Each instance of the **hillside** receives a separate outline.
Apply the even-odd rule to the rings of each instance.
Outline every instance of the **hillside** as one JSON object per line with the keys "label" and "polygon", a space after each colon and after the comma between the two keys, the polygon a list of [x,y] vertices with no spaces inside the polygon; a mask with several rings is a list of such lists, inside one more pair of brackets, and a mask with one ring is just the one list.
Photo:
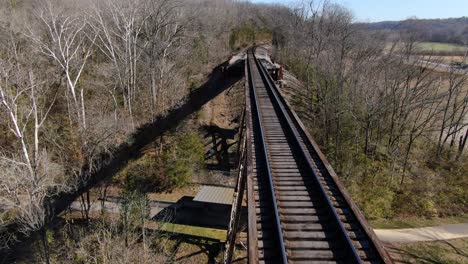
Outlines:
{"label": "hillside", "polygon": [[459,18],[437,19],[421,19],[413,18],[402,21],[386,21],[371,23],[361,23],[359,25],[369,30],[376,31],[387,31],[390,33],[395,33],[402,30],[418,31],[418,41],[450,43],[457,44],[464,44],[468,43],[468,17],[461,17]]}

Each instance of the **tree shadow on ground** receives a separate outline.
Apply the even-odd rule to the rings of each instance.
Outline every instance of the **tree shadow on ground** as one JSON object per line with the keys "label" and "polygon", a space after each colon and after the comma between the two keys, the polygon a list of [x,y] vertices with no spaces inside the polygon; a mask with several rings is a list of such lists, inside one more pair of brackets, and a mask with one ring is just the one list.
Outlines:
{"label": "tree shadow on ground", "polygon": [[[177,239],[177,248],[175,248],[174,253],[173,259],[174,263],[180,263],[185,261],[189,261],[190,259],[195,257],[199,255],[206,255],[207,261],[208,264],[213,264],[218,263],[216,259],[222,251],[223,246],[221,242],[195,238],[188,236],[178,236],[172,239]],[[189,244],[197,247],[200,249],[197,251],[191,252],[182,256],[176,257],[177,251],[183,243]],[[192,261],[188,263],[193,263]]]}
{"label": "tree shadow on ground", "polygon": [[227,229],[230,218],[230,211],[231,205],[218,204],[214,203],[201,202],[192,200],[195,197],[185,196],[172,205],[165,208],[152,217],[152,220],[157,221],[164,221],[169,217],[172,223],[177,224],[201,227],[219,229]]}
{"label": "tree shadow on ground", "polygon": [[[389,252],[392,256],[394,263],[404,263],[402,264],[411,263],[425,263],[440,264],[446,263],[435,255],[428,254],[423,252],[416,252],[408,250],[409,249],[398,248],[394,246],[391,246],[387,248]],[[442,243],[448,245],[452,249],[455,254],[460,256],[464,258],[468,258],[468,254],[462,249],[456,246],[450,241],[444,240],[446,241],[437,241],[433,243]]]}
{"label": "tree shadow on ground", "polygon": [[389,254],[390,253],[392,253],[394,263],[408,264],[413,263],[407,260],[409,258],[415,259],[419,261],[423,261],[427,263],[439,263],[423,256],[420,256],[406,250],[394,247],[388,247]]}
{"label": "tree shadow on ground", "polygon": [[235,157],[235,153],[230,152],[231,147],[237,144],[237,140],[228,144],[228,140],[234,140],[235,136],[238,132],[239,128],[230,129],[224,128],[214,125],[209,125],[201,127],[204,132],[205,130],[205,138],[211,138],[210,144],[210,148],[205,154],[205,160],[213,159],[213,156],[216,160],[216,164],[211,164],[207,165],[207,169],[214,170],[230,171],[236,165],[233,161]]}
{"label": "tree shadow on ground", "polygon": [[456,247],[451,241],[446,240],[442,241],[439,241],[446,244],[453,249],[456,253],[457,254],[468,259],[468,252],[466,252],[460,248]]}

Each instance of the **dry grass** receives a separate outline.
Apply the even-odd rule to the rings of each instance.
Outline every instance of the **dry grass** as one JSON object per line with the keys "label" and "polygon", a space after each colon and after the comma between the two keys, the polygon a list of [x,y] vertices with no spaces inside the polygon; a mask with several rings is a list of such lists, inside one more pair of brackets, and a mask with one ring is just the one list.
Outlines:
{"label": "dry grass", "polygon": [[378,229],[388,229],[411,228],[417,228],[422,227],[437,226],[447,224],[468,223],[468,215],[457,217],[452,217],[440,218],[436,217],[432,218],[410,217],[404,218],[386,219],[382,219],[374,220],[369,221],[372,227]]}
{"label": "dry grass", "polygon": [[[464,56],[467,51],[467,47],[461,45],[457,45],[448,43],[424,42],[417,42],[414,46],[414,50],[417,54],[426,55],[431,55],[448,56],[446,57],[455,56]],[[401,50],[404,46],[403,43],[398,43],[396,47],[397,50]],[[392,47],[393,43],[387,43],[386,50],[388,50]]]}
{"label": "dry grass", "polygon": [[432,56],[431,59],[433,61],[439,62],[445,64],[449,64],[457,62],[462,62],[466,61],[466,58],[463,56]]}
{"label": "dry grass", "polygon": [[466,52],[466,47],[459,45],[457,45],[446,43],[426,42],[421,42],[417,43],[416,48],[421,51],[429,52],[432,51],[437,53],[438,52],[442,52],[453,53],[451,52],[458,53],[462,53]]}
{"label": "dry grass", "polygon": [[443,263],[450,264],[448,263],[467,264],[468,262],[468,239],[455,239],[457,240],[444,241],[415,243],[407,244],[394,244],[389,247],[389,251],[396,264],[397,263]]}

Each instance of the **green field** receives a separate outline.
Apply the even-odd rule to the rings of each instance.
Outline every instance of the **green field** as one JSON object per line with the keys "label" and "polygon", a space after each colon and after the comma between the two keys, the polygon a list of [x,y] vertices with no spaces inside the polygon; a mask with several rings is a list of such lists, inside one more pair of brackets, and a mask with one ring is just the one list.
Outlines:
{"label": "green field", "polygon": [[200,227],[194,226],[183,225],[170,223],[165,223],[160,226],[160,230],[168,232],[186,235],[198,237],[211,239],[215,240],[224,241],[227,235],[226,230],[217,229]]}
{"label": "green field", "polygon": [[[422,54],[429,54],[445,56],[463,56],[467,50],[467,47],[460,45],[446,43],[426,42],[416,42],[414,52]],[[402,50],[404,47],[403,43],[398,43],[396,47],[397,50]],[[387,43],[386,48],[388,51],[392,47],[393,43]]]}
{"label": "green field", "polygon": [[432,51],[436,52],[457,53],[463,53],[465,52],[467,48],[463,46],[459,45],[445,43],[427,42],[418,42],[416,48],[420,51],[428,52]]}
{"label": "green field", "polygon": [[415,217],[399,218],[391,219],[385,220],[387,219],[371,220],[369,221],[372,227],[376,229],[390,229],[411,228],[415,228],[435,226],[449,224],[468,223],[468,215],[465,215],[456,217],[434,218],[427,218]]}

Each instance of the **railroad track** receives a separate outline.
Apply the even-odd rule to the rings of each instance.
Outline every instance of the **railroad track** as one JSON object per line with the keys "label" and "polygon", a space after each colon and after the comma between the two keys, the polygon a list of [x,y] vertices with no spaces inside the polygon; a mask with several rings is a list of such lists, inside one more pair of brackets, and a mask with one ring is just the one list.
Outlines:
{"label": "railroad track", "polygon": [[390,259],[368,225],[339,182],[332,175],[334,173],[315,144],[310,138],[301,123],[289,107],[263,65],[255,56],[254,49],[250,49],[246,60],[247,92],[247,136],[251,143],[247,145],[248,173],[247,183],[249,234],[249,263],[390,263]]}

